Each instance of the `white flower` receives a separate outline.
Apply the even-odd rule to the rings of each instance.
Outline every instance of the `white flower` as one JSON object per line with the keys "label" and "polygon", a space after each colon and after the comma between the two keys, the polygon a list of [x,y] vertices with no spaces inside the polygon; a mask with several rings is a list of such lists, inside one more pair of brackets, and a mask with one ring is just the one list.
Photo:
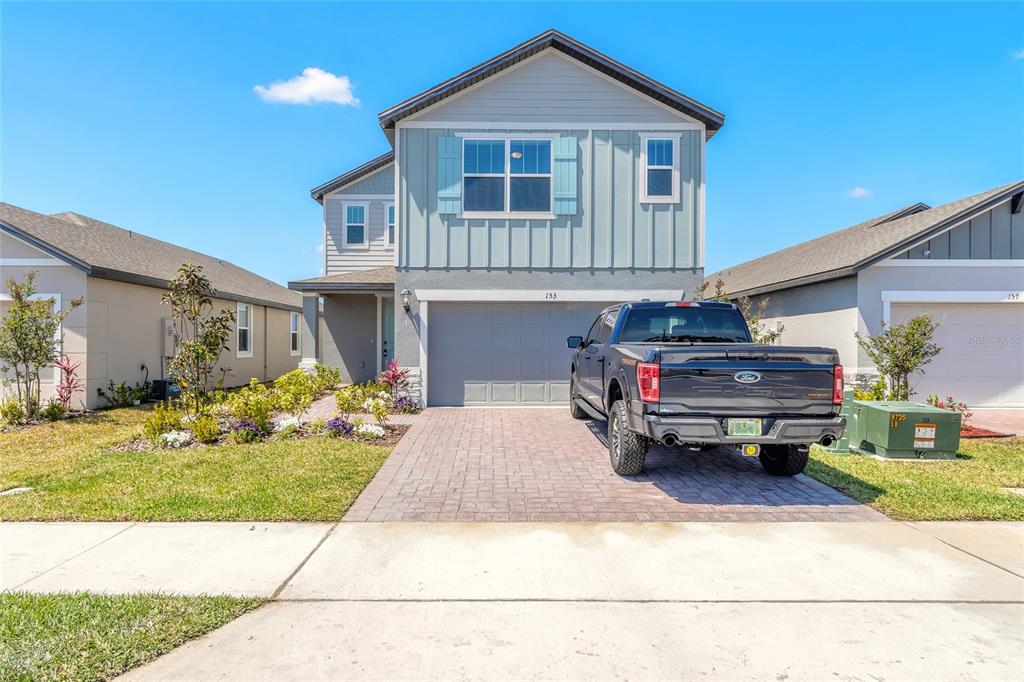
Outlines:
{"label": "white flower", "polygon": [[362,407],[365,412],[371,413],[380,408],[386,406],[387,403],[382,398],[367,398],[363,403]]}
{"label": "white flower", "polygon": [[190,443],[193,437],[191,433],[187,431],[171,431],[160,436],[161,445],[172,448],[180,448]]}
{"label": "white flower", "polygon": [[362,423],[356,426],[356,433],[359,435],[367,436],[375,438],[380,438],[385,436],[385,429],[380,426],[373,424]]}
{"label": "white flower", "polygon": [[296,417],[287,417],[274,424],[273,432],[280,432],[285,430],[298,429],[301,427],[301,421]]}
{"label": "white flower", "polygon": [[386,391],[382,391],[378,393],[378,398],[386,404],[392,402],[392,397],[390,393]]}

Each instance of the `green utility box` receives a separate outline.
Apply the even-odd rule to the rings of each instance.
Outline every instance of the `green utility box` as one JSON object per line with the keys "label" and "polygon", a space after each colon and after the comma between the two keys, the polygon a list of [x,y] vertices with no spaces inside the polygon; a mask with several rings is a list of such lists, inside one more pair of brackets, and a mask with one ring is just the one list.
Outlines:
{"label": "green utility box", "polygon": [[834,453],[847,453],[849,450],[849,438],[852,407],[854,400],[854,388],[844,388],[844,398],[840,414],[841,416],[845,416],[847,420],[847,424],[842,437],[831,445],[824,448],[826,451]]}
{"label": "green utility box", "polygon": [[961,416],[955,412],[913,402],[895,401],[855,401],[852,404],[844,437],[849,443],[850,450],[886,458],[925,459],[954,459],[958,453]]}

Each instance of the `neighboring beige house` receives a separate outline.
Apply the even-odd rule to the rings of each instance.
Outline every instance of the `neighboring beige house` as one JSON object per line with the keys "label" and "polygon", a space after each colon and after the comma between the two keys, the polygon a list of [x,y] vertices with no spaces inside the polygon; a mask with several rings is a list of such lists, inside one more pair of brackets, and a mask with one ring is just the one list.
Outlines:
{"label": "neighboring beige house", "polygon": [[[228,371],[225,386],[241,385],[253,378],[270,380],[297,367],[302,355],[300,327],[301,295],[231,263],[71,212],[48,216],[0,202],[0,284],[12,276],[21,282],[29,271],[36,271],[38,296],[52,299],[65,310],[71,300],[81,297],[85,302],[63,322],[64,353],[82,364],[78,371],[86,386],[77,399],[90,408],[104,405],[96,389],[106,388],[110,380],[135,384],[148,376],[150,380],[166,377],[167,357],[173,355],[174,337],[169,333],[170,309],[160,301],[168,283],[183,263],[200,264],[216,289],[215,309],[228,308],[235,311],[239,320],[220,365]],[[52,394],[56,372],[45,372],[43,379],[43,401]],[[0,316],[10,301],[5,285],[0,292]]]}
{"label": "neighboring beige house", "polygon": [[919,203],[707,276],[711,287],[722,277],[729,297],[749,296],[756,301],[768,297],[765,325],[785,327],[779,343],[789,345],[819,345],[837,348],[849,376],[871,379],[877,372],[854,338],[855,331],[877,333],[882,323],[899,323],[919,314],[928,314],[940,323],[935,340],[943,349],[923,374],[911,377],[917,400],[924,400],[929,394],[951,395],[975,407],[1024,407],[1024,196],[1024,181],[1019,181],[933,208]]}

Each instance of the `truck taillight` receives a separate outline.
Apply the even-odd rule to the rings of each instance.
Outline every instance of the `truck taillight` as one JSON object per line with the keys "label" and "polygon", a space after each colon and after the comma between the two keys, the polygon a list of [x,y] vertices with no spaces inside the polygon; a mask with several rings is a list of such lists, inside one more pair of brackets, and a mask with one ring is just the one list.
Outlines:
{"label": "truck taillight", "polygon": [[835,364],[833,367],[833,405],[840,405],[843,403],[844,395],[844,382],[843,367],[839,364]]}
{"label": "truck taillight", "polygon": [[637,380],[641,402],[654,403],[660,402],[660,375],[661,371],[659,363],[637,363]]}

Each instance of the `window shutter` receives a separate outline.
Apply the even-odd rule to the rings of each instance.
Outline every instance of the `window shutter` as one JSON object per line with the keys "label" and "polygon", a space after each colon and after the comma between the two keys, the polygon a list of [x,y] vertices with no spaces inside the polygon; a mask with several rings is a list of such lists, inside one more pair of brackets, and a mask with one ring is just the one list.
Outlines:
{"label": "window shutter", "polygon": [[461,138],[454,136],[444,136],[437,139],[437,201],[439,214],[458,214],[461,210],[461,155],[462,149]]}
{"label": "window shutter", "polygon": [[558,215],[574,215],[578,213],[577,193],[578,154],[577,137],[561,137],[554,140],[554,166],[553,173],[554,195],[554,212]]}

